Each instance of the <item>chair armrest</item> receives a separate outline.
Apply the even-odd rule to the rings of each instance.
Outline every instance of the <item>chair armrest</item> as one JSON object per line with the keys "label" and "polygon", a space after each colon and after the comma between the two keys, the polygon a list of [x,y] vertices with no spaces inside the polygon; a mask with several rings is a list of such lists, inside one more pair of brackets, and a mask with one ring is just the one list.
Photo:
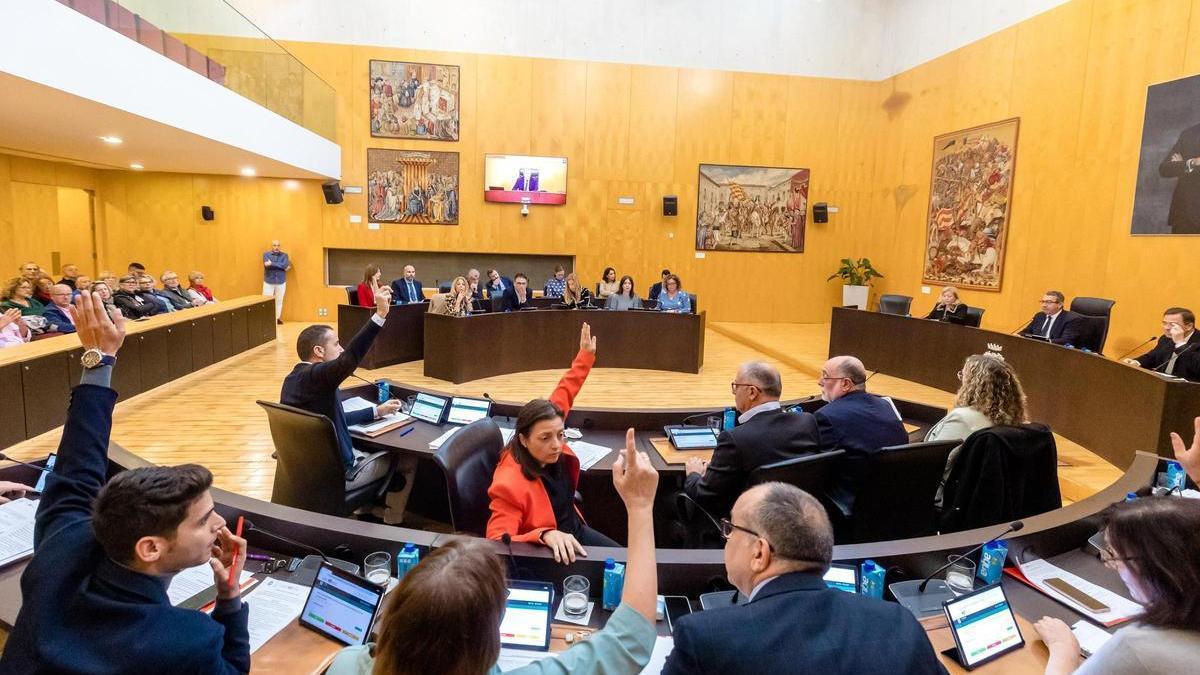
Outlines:
{"label": "chair armrest", "polygon": [[350,481],[355,480],[359,474],[368,466],[380,461],[388,461],[394,466],[395,458],[395,453],[388,451],[383,451],[370,456],[363,461],[355,465],[351,470],[346,473],[345,480]]}

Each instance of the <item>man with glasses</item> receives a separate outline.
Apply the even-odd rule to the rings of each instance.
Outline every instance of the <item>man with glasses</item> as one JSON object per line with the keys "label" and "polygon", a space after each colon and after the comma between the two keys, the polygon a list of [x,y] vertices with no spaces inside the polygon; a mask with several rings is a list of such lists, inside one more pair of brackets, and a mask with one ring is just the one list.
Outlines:
{"label": "man with glasses", "polygon": [[794,486],[773,482],[751,488],[736,500],[730,518],[722,520],[725,567],[729,581],[749,600],[745,603],[686,615],[673,625],[674,648],[661,672],[665,675],[716,673],[723,675],[762,675],[766,673],[946,673],[920,625],[909,611],[897,604],[828,588],[822,578],[832,560],[833,532],[826,511],[815,498]]}
{"label": "man with glasses", "polygon": [[1180,307],[1173,307],[1165,310],[1162,321],[1162,334],[1153,350],[1133,359],[1125,359],[1126,363],[1187,379],[1194,382],[1200,382],[1200,332],[1195,331],[1195,315],[1191,310]]}
{"label": "man with glasses", "polygon": [[1083,337],[1084,325],[1079,314],[1064,309],[1065,297],[1063,293],[1053,290],[1045,292],[1041,301],[1041,310],[1021,333],[1022,336],[1040,339],[1061,345],[1079,345]]}
{"label": "man with glasses", "polygon": [[178,274],[172,271],[166,270],[160,278],[163,284],[161,295],[167,298],[175,309],[185,309],[203,304],[203,300],[191,297],[186,289],[180,285]]}
{"label": "man with glasses", "polygon": [[712,514],[726,515],[734,501],[744,491],[750,472],[764,465],[818,452],[820,447],[817,423],[813,415],[804,412],[792,413],[782,411],[779,401],[782,389],[781,378],[777,368],[764,362],[755,361],[742,364],[731,386],[735,408],[739,414],[737,427],[721,432],[710,463],[693,456],[686,461],[685,493]]}
{"label": "man with glasses", "polygon": [[161,312],[165,312],[157,302],[145,298],[138,291],[138,278],[132,274],[128,274],[120,278],[118,290],[113,293],[113,302],[126,318],[134,320],[152,316]]}
{"label": "man with glasses", "polygon": [[867,456],[878,452],[882,448],[908,443],[908,437],[896,408],[890,401],[866,392],[866,372],[861,360],[851,356],[838,356],[827,361],[822,368],[818,382],[822,392],[821,397],[828,403],[815,412],[822,450],[842,449],[846,453],[830,496],[847,518],[852,512],[861,470]]}

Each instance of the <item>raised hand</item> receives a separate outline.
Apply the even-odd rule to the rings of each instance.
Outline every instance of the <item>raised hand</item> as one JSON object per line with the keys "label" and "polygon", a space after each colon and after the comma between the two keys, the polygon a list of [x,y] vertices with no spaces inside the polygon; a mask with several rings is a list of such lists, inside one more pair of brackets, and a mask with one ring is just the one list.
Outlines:
{"label": "raised hand", "polygon": [[386,318],[391,306],[391,291],[389,287],[380,286],[375,292],[376,312],[381,318]]}
{"label": "raised hand", "polygon": [[652,509],[659,479],[658,472],[654,469],[648,454],[636,451],[635,432],[632,427],[627,430],[626,444],[613,466],[612,471],[614,486],[629,511],[640,509]]}
{"label": "raised hand", "polygon": [[580,339],[580,349],[591,353],[595,353],[597,348],[597,339],[592,336],[590,325],[584,321],[581,328]]}
{"label": "raised hand", "polygon": [[82,345],[85,349],[98,348],[105,355],[115,355],[123,343],[125,336],[125,319],[115,307],[109,313],[97,292],[82,292],[75,301],[76,313],[76,329]]}
{"label": "raised hand", "polygon": [[1194,421],[1194,435],[1190,448],[1184,447],[1184,442],[1180,435],[1174,432],[1170,434],[1175,456],[1193,482],[1200,482],[1200,417],[1196,417]]}

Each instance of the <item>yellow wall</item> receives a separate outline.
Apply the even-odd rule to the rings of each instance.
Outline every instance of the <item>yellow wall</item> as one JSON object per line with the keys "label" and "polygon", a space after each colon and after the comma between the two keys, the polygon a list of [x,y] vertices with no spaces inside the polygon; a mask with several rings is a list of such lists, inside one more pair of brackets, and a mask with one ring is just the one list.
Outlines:
{"label": "yellow wall", "polygon": [[61,264],[76,263],[89,275],[91,250],[89,211],[91,207],[87,191],[95,191],[100,172],[71,165],[0,154],[0,282],[17,275],[19,264],[32,259],[44,269],[50,270],[53,252],[59,252]]}

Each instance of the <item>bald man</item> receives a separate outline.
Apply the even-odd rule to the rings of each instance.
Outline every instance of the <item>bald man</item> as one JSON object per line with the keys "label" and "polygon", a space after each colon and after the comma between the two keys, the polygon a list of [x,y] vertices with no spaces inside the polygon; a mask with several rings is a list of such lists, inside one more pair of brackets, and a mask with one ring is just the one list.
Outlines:
{"label": "bald man", "polygon": [[71,303],[73,299],[73,289],[65,284],[55,284],[50,291],[51,302],[43,309],[42,316],[46,319],[48,332],[67,333],[76,333],[74,307]]}
{"label": "bald man", "polygon": [[866,370],[861,361],[853,356],[840,356],[829,359],[823,366],[818,380],[826,405],[815,413],[822,450],[843,449],[846,455],[831,495],[846,517],[851,515],[864,459],[882,448],[908,443],[908,436],[892,402],[866,392]]}
{"label": "bald man", "polygon": [[750,473],[759,467],[775,462],[815,453],[820,450],[818,427],[813,415],[802,412],[797,413],[783,412],[779,402],[782,391],[781,377],[775,366],[759,361],[742,364],[731,384],[735,408],[740,414],[735,428],[721,432],[710,464],[692,456],[686,463],[685,492],[717,518],[727,515],[734,501],[745,490]]}

